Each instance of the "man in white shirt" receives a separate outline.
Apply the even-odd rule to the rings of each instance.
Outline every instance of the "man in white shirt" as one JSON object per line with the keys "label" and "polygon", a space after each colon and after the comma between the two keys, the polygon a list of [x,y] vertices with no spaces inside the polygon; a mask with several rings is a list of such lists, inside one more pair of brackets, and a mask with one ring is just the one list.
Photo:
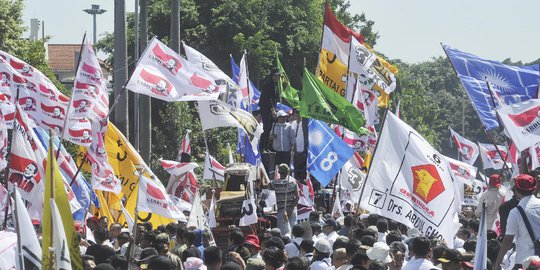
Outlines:
{"label": "man in white shirt", "polygon": [[406,265],[401,270],[423,270],[440,269],[433,265],[433,263],[429,260],[428,255],[431,250],[431,245],[430,241],[427,237],[422,236],[411,239],[412,243],[412,250],[415,256],[409,260]]}
{"label": "man in white shirt", "polygon": [[[514,180],[515,184],[514,188],[515,194],[520,200],[517,207],[511,210],[508,217],[505,238],[504,236],[494,269],[501,269],[501,265],[504,256],[511,247],[514,241],[516,245],[516,252],[514,269],[521,268],[523,261],[528,257],[534,255],[534,245],[532,239],[538,239],[540,236],[540,200],[533,195],[536,189],[537,182],[532,176],[525,174],[520,174]],[[530,235],[522,215],[519,210],[520,206],[529,222],[534,235]]]}
{"label": "man in white shirt", "polygon": [[319,241],[321,239],[326,239],[330,244],[331,247],[339,236],[336,231],[337,226],[337,222],[333,219],[327,219],[323,225],[322,231],[324,231],[318,237]]}
{"label": "man in white shirt", "polygon": [[290,124],[286,122],[288,114],[281,110],[277,112],[278,122],[274,124],[270,133],[270,139],[272,139],[272,147],[275,152],[275,164],[279,164],[284,163],[290,166],[291,158],[291,149],[293,148],[295,137],[294,139],[294,134]]}
{"label": "man in white shirt", "polygon": [[307,142],[307,121],[303,121],[303,120],[298,111],[294,108],[293,114],[296,120],[291,123],[291,127],[295,137],[295,144],[293,157],[294,169],[294,175],[296,179],[302,180],[306,178],[306,170],[307,152],[307,148],[305,143]]}
{"label": "man in white shirt", "polygon": [[498,210],[505,196],[505,191],[502,187],[502,177],[498,174],[492,174],[489,178],[489,189],[481,195],[478,201],[478,206],[475,212],[476,216],[480,217],[483,211],[482,204],[485,203],[486,207],[486,228],[492,228],[493,224],[496,219],[498,215]]}
{"label": "man in white shirt", "polygon": [[285,251],[289,259],[290,258],[300,256],[301,252],[301,248],[300,245],[303,240],[303,236],[305,232],[304,228],[301,224],[297,224],[293,226],[292,231],[292,238],[291,242],[285,245]]}

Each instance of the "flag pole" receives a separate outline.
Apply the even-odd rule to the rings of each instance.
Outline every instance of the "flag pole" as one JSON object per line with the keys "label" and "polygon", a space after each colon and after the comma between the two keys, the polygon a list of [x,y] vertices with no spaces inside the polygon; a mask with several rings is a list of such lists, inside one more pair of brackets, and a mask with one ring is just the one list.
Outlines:
{"label": "flag pole", "polygon": [[[53,163],[54,153],[53,134],[51,130],[49,130],[49,148],[50,157],[48,153],[48,159],[49,171],[45,174],[50,174],[51,183],[48,183],[52,186],[51,187],[50,199],[54,199],[54,195],[55,181],[53,170],[54,168]],[[53,264],[56,265],[56,261],[54,259],[53,261],[54,249],[53,247],[48,247],[49,249],[49,269],[52,270],[53,268]],[[50,245],[54,243],[53,239],[54,224],[54,220],[52,217],[52,211],[51,214],[51,218],[50,241]]]}
{"label": "flag pole", "polygon": [[134,217],[133,235],[134,239],[133,242],[130,242],[127,248],[128,250],[127,255],[127,259],[129,265],[131,260],[134,256],[134,244],[135,238],[137,234],[137,230],[138,226],[137,227],[138,219],[138,203],[140,187],[140,182],[141,177],[146,170],[146,168],[142,167],[143,168],[139,167],[140,168],[136,168],[136,172],[139,172],[137,187],[137,191],[135,204]]}
{"label": "flag pole", "polygon": [[[60,136],[60,140],[59,147],[57,151],[56,156],[55,158],[58,159],[60,151],[61,151],[62,143],[64,136],[65,131],[67,124],[69,112],[72,106],[73,100],[72,96],[73,96],[73,86],[72,91],[72,95],[68,104],[68,106],[65,113],[63,127]],[[81,61],[83,49],[86,38],[86,31],[83,36],[83,40],[82,40],[80,48],[79,55],[75,72],[75,76],[77,75]],[[74,84],[76,83],[75,81]]]}
{"label": "flag pole", "polygon": [[[15,225],[17,237],[18,240],[17,243],[18,256],[19,264],[23,269],[24,267],[23,261],[22,245],[20,228],[19,219],[19,210],[17,206],[17,193],[15,190],[12,194],[12,195],[14,199],[14,205]],[[7,220],[7,214],[4,219]],[[8,202],[9,200],[9,196],[7,196]]]}

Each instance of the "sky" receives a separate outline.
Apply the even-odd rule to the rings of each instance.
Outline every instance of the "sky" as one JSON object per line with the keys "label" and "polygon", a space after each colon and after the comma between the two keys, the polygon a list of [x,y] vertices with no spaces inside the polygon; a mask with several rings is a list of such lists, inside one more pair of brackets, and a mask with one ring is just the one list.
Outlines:
{"label": "sky", "polygon": [[[538,14],[540,10],[540,0],[519,0],[515,1],[493,0],[454,0],[450,1],[430,0],[351,0],[350,12],[360,14],[364,12],[368,18],[375,22],[374,28],[380,35],[375,48],[390,58],[398,58],[410,63],[425,61],[444,54],[440,46],[441,42],[450,46],[488,59],[501,61],[507,58],[517,61],[530,62],[540,58],[540,20]],[[90,1],[72,0],[25,0],[24,23],[29,26],[31,17],[45,21],[45,34],[51,36],[50,43],[80,43],[84,32],[92,37],[92,16],[84,13],[83,9],[90,8],[91,4],[98,4],[108,12],[97,16],[98,39],[101,34],[113,31],[114,0],[94,0]],[[127,12],[133,11],[135,0],[127,0],[126,7]],[[25,38],[30,34],[25,33]]]}

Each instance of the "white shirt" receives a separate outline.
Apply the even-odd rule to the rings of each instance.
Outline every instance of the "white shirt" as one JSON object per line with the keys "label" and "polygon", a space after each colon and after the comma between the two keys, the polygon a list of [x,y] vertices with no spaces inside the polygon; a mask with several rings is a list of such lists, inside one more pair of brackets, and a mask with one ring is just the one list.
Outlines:
{"label": "white shirt", "polygon": [[314,262],[310,265],[310,269],[313,270],[327,270],[331,268],[332,267],[331,260],[330,258],[325,258],[321,261],[318,261]]}
{"label": "white shirt", "polygon": [[293,130],[294,133],[295,131],[295,146],[296,144],[295,151],[299,153],[304,151],[305,149],[304,138],[303,127],[302,122],[295,121],[291,123],[291,126]]}
{"label": "white shirt", "polygon": [[339,236],[336,231],[332,231],[329,235],[325,235],[324,233],[319,234],[317,238],[318,240],[322,239],[326,239],[330,244],[330,246],[333,246],[334,243]]}
{"label": "white shirt", "polygon": [[[303,240],[304,239],[300,237],[298,238],[294,238],[291,243],[286,244],[285,247],[285,252],[287,253],[288,257],[289,258],[293,257],[300,256],[300,245]],[[296,243],[297,245],[294,244]]]}
{"label": "white shirt", "polygon": [[486,228],[492,228],[494,222],[498,216],[498,211],[499,207],[502,203],[502,201],[505,196],[505,190],[502,188],[491,187],[489,190],[482,194],[478,200],[478,206],[475,212],[476,216],[481,216],[482,210],[482,203],[486,203]]}
{"label": "white shirt", "polygon": [[[510,211],[507,221],[506,235],[515,235],[514,241],[516,244],[516,252],[515,263],[520,264],[528,257],[534,255],[534,246],[530,236],[521,215],[516,207]],[[533,196],[528,196],[521,199],[518,205],[522,207],[531,225],[532,229],[535,234],[534,238],[536,239],[540,238],[540,199]]]}
{"label": "white shirt", "polygon": [[386,237],[387,233],[378,232],[377,235],[377,239],[378,237],[377,241],[380,242],[386,243]]}
{"label": "white shirt", "polygon": [[405,266],[403,266],[402,270],[422,270],[439,269],[441,269],[435,266],[434,266],[432,262],[426,259],[422,258],[413,259],[409,260]]}
{"label": "white shirt", "polygon": [[461,248],[463,248],[463,246],[465,242],[465,241],[457,237],[455,237],[453,241],[454,245],[454,249]]}

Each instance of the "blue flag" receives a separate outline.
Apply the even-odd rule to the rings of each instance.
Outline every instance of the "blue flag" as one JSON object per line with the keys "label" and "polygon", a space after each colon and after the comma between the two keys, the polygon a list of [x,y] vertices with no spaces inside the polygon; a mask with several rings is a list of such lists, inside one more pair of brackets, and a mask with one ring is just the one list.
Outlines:
{"label": "blue flag", "polygon": [[480,118],[486,129],[491,130],[497,128],[499,125],[494,107],[494,103],[488,89],[487,82],[489,82],[494,93],[507,104],[514,104],[537,97],[539,74],[539,65],[523,66],[512,66],[503,64],[499,62],[483,59],[477,56],[454,49],[443,44],[443,47],[447,54],[470,98]]}
{"label": "blue flag", "polygon": [[322,186],[327,186],[331,180],[343,166],[354,154],[354,150],[341,139],[322,121],[312,119],[308,119],[308,128],[309,134],[308,139],[309,143],[308,147],[307,170],[313,176],[320,182]]}

